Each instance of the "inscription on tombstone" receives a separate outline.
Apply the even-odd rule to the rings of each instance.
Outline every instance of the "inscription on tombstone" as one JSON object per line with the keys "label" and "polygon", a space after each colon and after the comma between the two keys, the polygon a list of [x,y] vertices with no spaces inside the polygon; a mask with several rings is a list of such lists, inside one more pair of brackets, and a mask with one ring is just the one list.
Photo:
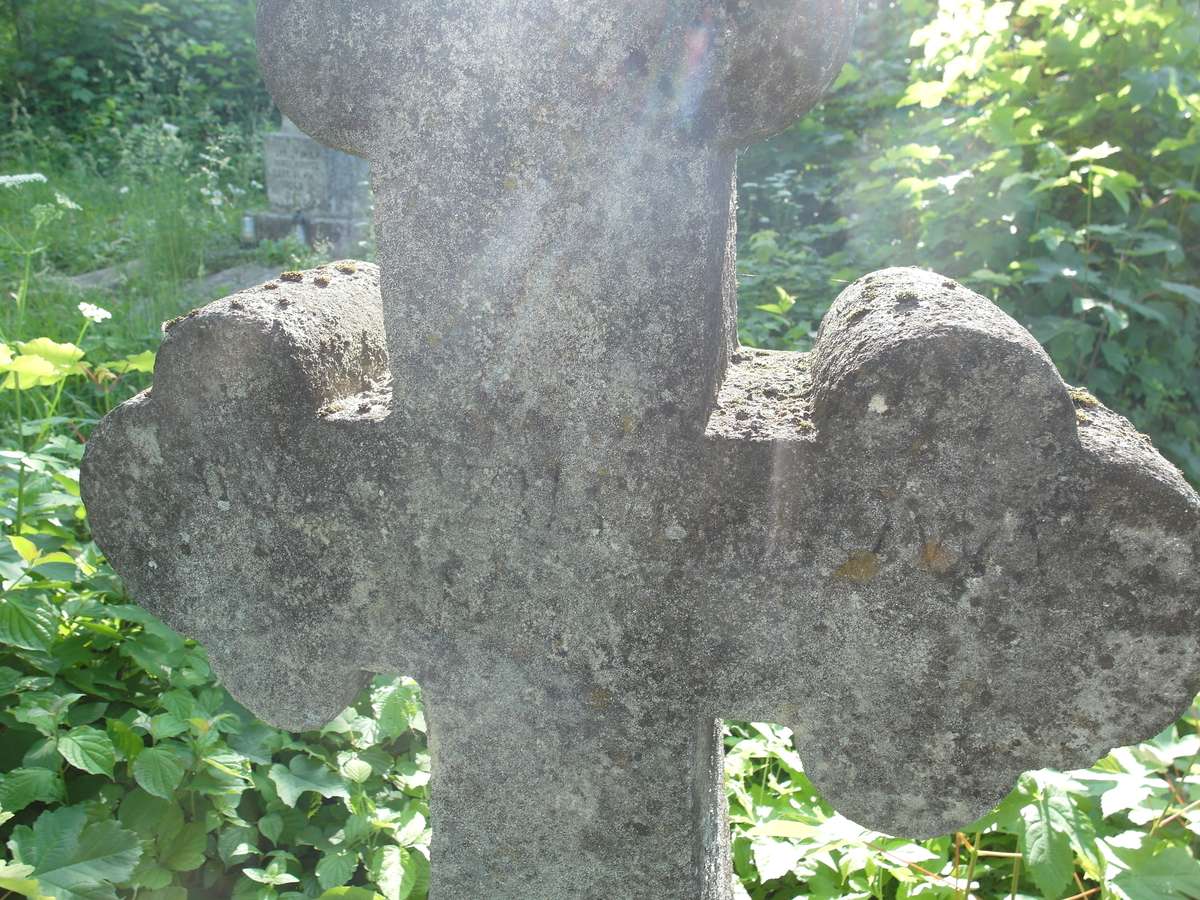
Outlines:
{"label": "inscription on tombstone", "polygon": [[267,135],[264,149],[267,195],[272,209],[256,216],[256,231],[262,237],[279,237],[302,228],[309,243],[327,240],[338,254],[353,253],[366,236],[370,205],[369,168],[365,160],[325,147],[300,131],[285,115],[282,130]]}
{"label": "inscription on tombstone", "polygon": [[812,779],[841,812],[872,828],[916,836],[962,826],[996,802],[1025,768],[1083,765],[1172,721],[1200,685],[1200,497],[1129,423],[1062,379],[1034,338],[987,300],[931,272],[896,268],[862,278],[832,305],[812,354],[754,351],[737,345],[732,189],[736,148],[784,128],[813,105],[843,60],[855,11],[853,0],[764,0],[737,4],[684,0],[368,0],[263,0],[258,35],[263,70],[278,104],[310,135],[371,161],[381,265],[334,265],[238,293],[172,325],[158,356],[153,388],[105,417],[87,445],[82,483],[94,533],[136,598],[180,630],[202,639],[227,687],[252,710],[284,728],[315,728],[335,716],[376,672],[410,673],[422,681],[430,730],[433,898],[727,900],[731,893],[720,718],[777,721],[791,726]]}

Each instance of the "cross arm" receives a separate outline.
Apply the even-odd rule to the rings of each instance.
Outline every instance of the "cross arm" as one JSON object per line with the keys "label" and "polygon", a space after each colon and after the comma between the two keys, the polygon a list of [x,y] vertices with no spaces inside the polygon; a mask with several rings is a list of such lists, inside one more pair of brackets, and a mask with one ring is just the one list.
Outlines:
{"label": "cross arm", "polygon": [[828,312],[812,355],[739,353],[708,431],[715,468],[713,517],[727,526],[709,554],[725,585],[715,614],[729,663],[725,714],[790,724],[813,779],[841,813],[894,834],[935,834],[963,826],[997,802],[1026,768],[1088,766],[1114,747],[1149,738],[1183,711],[1200,685],[1200,498],[1143,435],[1085,391],[1067,386],[1035,340],[989,301],[940,276],[915,270],[890,270],[869,276],[847,289]]}
{"label": "cross arm", "polygon": [[342,710],[364,683],[364,632],[381,612],[380,587],[365,560],[361,528],[370,527],[377,491],[372,477],[381,459],[379,431],[389,391],[378,292],[378,272],[372,265],[344,263],[281,278],[226,298],[169,323],[156,363],[154,387],[104,418],[88,441],[81,474],[84,498],[96,538],[136,598],[172,626],[207,643],[214,669],[237,697],[269,720],[293,729],[317,727]]}

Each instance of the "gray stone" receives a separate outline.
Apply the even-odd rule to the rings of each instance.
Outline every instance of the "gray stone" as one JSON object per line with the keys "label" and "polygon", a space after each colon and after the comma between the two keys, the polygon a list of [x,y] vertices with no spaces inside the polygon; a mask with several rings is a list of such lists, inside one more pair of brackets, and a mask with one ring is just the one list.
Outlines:
{"label": "gray stone", "polygon": [[732,191],[735,146],[784,126],[813,103],[844,53],[853,9],[837,3],[568,2],[564,0],[414,0],[331,5],[314,0],[267,0],[259,6],[262,66],[279,104],[312,135],[372,160],[382,268],[346,263],[294,274],[219,301],[170,325],[158,358],[154,387],[101,421],[86,448],[82,486],[96,536],[134,596],[176,628],[202,639],[230,691],[265,719],[293,729],[316,728],[338,713],[375,672],[413,674],[424,686],[433,762],[433,898],[727,898],[731,895],[719,718],[787,723],[816,784],[844,815],[885,831],[921,836],[964,824],[996,802],[1024,768],[1083,765],[1172,721],[1198,688],[1200,498],[1126,421],[1064,382],[1035,340],[987,300],[939,276],[907,268],[873,274],[847,289],[830,310],[811,355],[748,350],[736,344]]}
{"label": "gray stone", "polygon": [[125,263],[121,263],[73,276],[60,276],[58,280],[67,287],[84,292],[109,292],[120,288],[132,278],[139,276],[145,270],[145,263],[139,259]]}
{"label": "gray stone", "polygon": [[255,263],[243,263],[189,282],[183,287],[186,294],[208,300],[226,293],[254,286],[270,278],[278,270]]}
{"label": "gray stone", "polygon": [[367,237],[370,212],[369,168],[365,160],[325,147],[300,131],[284,116],[282,129],[267,135],[264,144],[266,188],[271,210],[255,215],[256,231],[259,237],[278,238],[294,232],[298,223],[303,225],[310,243],[325,241],[332,245],[336,254],[351,253],[359,249],[359,243]]}

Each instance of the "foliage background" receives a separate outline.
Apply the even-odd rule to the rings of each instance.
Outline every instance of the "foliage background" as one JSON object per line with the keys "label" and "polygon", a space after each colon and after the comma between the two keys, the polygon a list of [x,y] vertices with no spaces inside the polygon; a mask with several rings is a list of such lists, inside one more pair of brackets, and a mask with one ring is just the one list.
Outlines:
{"label": "foliage background", "polygon": [[[315,259],[298,244],[238,245],[239,213],[262,203],[260,145],[271,109],[254,67],[250,0],[144,3],[127,0],[9,0],[0,7],[0,174],[41,173],[46,180],[0,187],[0,523],[0,845],[0,897],[111,898],[423,898],[428,885],[428,760],[418,686],[405,679],[382,679],[322,732],[288,735],[255,721],[213,680],[203,652],[133,605],[91,541],[77,489],[82,441],[100,415],[147,384],[160,322],[207,298],[191,287],[195,276],[249,259],[294,268]],[[852,59],[827,102],[795,128],[740,158],[742,339],[761,346],[807,350],[822,315],[840,288],[868,270],[899,263],[933,267],[989,295],[1042,339],[1065,375],[1133,419],[1196,483],[1200,482],[1200,278],[1196,254],[1200,223],[1200,5],[1194,0],[870,1]],[[828,809],[807,781],[786,730],[764,723],[729,723],[727,770],[740,896],[757,898],[1200,897],[1199,713],[1193,709],[1151,742],[1117,751],[1084,773],[1029,772],[996,811],[963,832],[918,844],[865,831]],[[61,277],[115,264],[128,266],[116,292],[83,295]]]}

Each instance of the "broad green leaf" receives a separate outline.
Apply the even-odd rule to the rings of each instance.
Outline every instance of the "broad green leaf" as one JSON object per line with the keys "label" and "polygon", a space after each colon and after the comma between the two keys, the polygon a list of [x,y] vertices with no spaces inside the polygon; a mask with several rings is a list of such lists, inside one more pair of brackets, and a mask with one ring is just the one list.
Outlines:
{"label": "broad green leaf", "polygon": [[320,887],[324,890],[343,885],[351,878],[358,867],[359,861],[358,854],[352,851],[344,850],[335,850],[324,854],[316,867],[316,873]]}
{"label": "broad green leaf", "polygon": [[945,98],[947,91],[946,85],[940,81],[919,81],[909,85],[905,94],[897,105],[901,107],[919,104],[922,108],[929,109],[937,107]]}
{"label": "broad green leaf", "polygon": [[186,769],[178,754],[168,747],[160,745],[143,750],[132,763],[132,770],[135,781],[148,793],[166,799],[171,799],[174,792],[182,782]]}
{"label": "broad green leaf", "polygon": [[92,774],[112,776],[115,763],[115,751],[112,741],[106,733],[89,726],[80,726],[58,739],[58,751],[68,763],[77,768]]}
{"label": "broad green leaf", "polygon": [[26,563],[31,563],[39,556],[40,552],[37,546],[30,540],[22,536],[14,535],[8,535],[8,540],[13,548]]}
{"label": "broad green leaf", "polygon": [[761,881],[767,881],[782,878],[792,872],[808,850],[805,846],[786,841],[782,841],[769,838],[759,838],[753,841],[753,856],[755,868]]}
{"label": "broad green leaf", "polygon": [[1070,881],[1074,866],[1074,858],[1069,839],[1071,816],[1070,800],[1052,785],[1045,785],[1037,791],[1034,802],[1022,808],[1021,815],[1023,822],[1022,847],[1027,870],[1046,898],[1059,898]]}
{"label": "broad green leaf", "polygon": [[0,862],[0,889],[35,900],[47,900],[48,896],[40,890],[35,879],[31,878],[33,871],[33,866]]}
{"label": "broad green leaf", "polygon": [[387,900],[383,896],[366,888],[351,886],[347,887],[338,887],[327,890],[321,894],[318,900]]}
{"label": "broad green leaf", "polygon": [[379,848],[372,854],[368,868],[369,877],[380,889],[387,900],[405,900],[411,893],[416,883],[418,872],[418,866],[411,858],[413,852],[397,846],[385,846]]}
{"label": "broad green leaf", "polygon": [[68,368],[83,359],[85,352],[73,343],[59,343],[43,336],[26,342],[17,342],[18,349],[24,355],[37,357],[46,360],[56,366]]}
{"label": "broad green leaf", "polygon": [[159,889],[167,887],[174,879],[174,875],[171,870],[160,864],[154,859],[143,856],[130,879],[141,889]]}
{"label": "broad green leaf", "polygon": [[1157,786],[1164,783],[1137,775],[1120,774],[1114,776],[1115,785],[1101,794],[1101,815],[1106,818],[1116,813],[1134,809],[1138,807],[1153,794]]}
{"label": "broad green leaf", "polygon": [[406,679],[395,679],[392,683],[381,686],[372,692],[372,706],[382,737],[397,737],[410,730],[424,731],[424,720],[419,701],[419,692],[414,683]]}
{"label": "broad green leaf", "polygon": [[225,828],[219,833],[217,843],[219,857],[228,866],[241,862],[258,853],[257,841],[258,835],[257,830],[246,826],[230,826]]}
{"label": "broad green leaf", "polygon": [[113,372],[122,374],[132,372],[149,373],[153,372],[155,360],[155,351],[147,350],[140,353],[128,356],[118,361],[108,363],[104,366]]}
{"label": "broad green leaf", "polygon": [[1120,872],[1113,878],[1110,886],[1127,900],[1168,900],[1172,898],[1200,898],[1200,863],[1182,846],[1169,846],[1155,853],[1154,847],[1149,845],[1139,850],[1122,852],[1119,858],[1129,866],[1127,871]]}
{"label": "broad green leaf", "polygon": [[10,843],[18,862],[33,866],[33,874],[42,890],[59,900],[98,900],[117,897],[112,886],[129,879],[142,853],[138,835],[123,829],[113,820],[90,823],[83,807],[66,807],[43,813],[32,826],[17,826]]}
{"label": "broad green leaf", "polygon": [[0,809],[10,813],[20,812],[32,803],[37,802],[47,803],[62,802],[65,798],[65,787],[62,776],[53,770],[42,768],[17,768],[0,776]]}
{"label": "broad green leaf", "polygon": [[130,726],[120,719],[109,719],[106,724],[106,728],[116,750],[128,761],[132,761],[146,748],[141,736],[134,732]]}
{"label": "broad green leaf", "polygon": [[177,872],[191,871],[198,868],[204,863],[207,840],[207,834],[203,822],[194,822],[186,825],[168,842],[159,841],[159,860],[165,866]]}
{"label": "broad green leaf", "polygon": [[123,826],[134,831],[144,840],[158,840],[160,843],[172,839],[183,826],[183,811],[173,801],[152,795],[141,789],[133,789],[122,799],[117,816]]}
{"label": "broad green leaf", "polygon": [[55,611],[39,601],[16,597],[11,595],[0,600],[0,644],[8,644],[27,650],[48,650],[55,638],[58,623]]}
{"label": "broad green leaf", "polygon": [[258,829],[265,837],[273,843],[278,844],[279,839],[283,832],[285,823],[282,816],[278,813],[270,813],[261,817],[257,823]]}
{"label": "broad green leaf", "polygon": [[1200,305],[1200,287],[1180,283],[1171,281],[1161,281],[1161,286],[1170,293],[1177,295],[1193,303]]}
{"label": "broad green leaf", "polygon": [[341,763],[341,771],[344,776],[351,781],[357,784],[361,784],[367,781],[370,777],[372,773],[372,767],[368,762],[356,757],[350,757]]}
{"label": "broad green leaf", "polygon": [[137,900],[189,900],[189,895],[186,889],[178,886],[165,887],[165,888],[147,891],[138,891]]}
{"label": "broad green leaf", "polygon": [[327,798],[349,798],[349,793],[337,774],[320,762],[301,755],[296,755],[286,767],[281,764],[273,764],[269,771],[269,776],[276,786],[280,798],[286,805],[294,807],[299,796],[306,791],[313,791]]}

